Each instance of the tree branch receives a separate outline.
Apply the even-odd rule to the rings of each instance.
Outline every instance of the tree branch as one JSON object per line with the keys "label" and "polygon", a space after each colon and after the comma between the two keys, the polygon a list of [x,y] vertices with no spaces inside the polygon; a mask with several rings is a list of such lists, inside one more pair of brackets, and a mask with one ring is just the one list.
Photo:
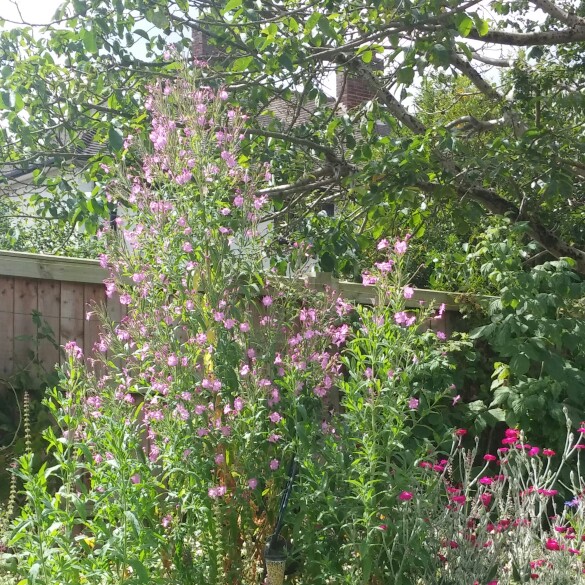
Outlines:
{"label": "tree branch", "polygon": [[585,19],[576,15],[576,14],[567,12],[556,5],[550,0],[532,0],[532,2],[535,6],[556,19],[571,27],[585,27]]}
{"label": "tree branch", "polygon": [[585,26],[578,26],[558,31],[547,31],[531,33],[521,33],[493,30],[488,32],[482,36],[474,29],[468,34],[467,38],[477,41],[502,45],[513,46],[560,45],[581,42],[585,41]]}

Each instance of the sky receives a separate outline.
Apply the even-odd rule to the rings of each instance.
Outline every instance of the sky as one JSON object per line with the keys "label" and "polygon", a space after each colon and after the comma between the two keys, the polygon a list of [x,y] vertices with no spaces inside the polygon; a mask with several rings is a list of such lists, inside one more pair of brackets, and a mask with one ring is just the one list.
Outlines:
{"label": "sky", "polygon": [[14,3],[18,4],[24,20],[33,24],[44,24],[50,22],[57,8],[62,4],[62,0],[0,0],[0,18],[11,20],[20,21],[19,13]]}

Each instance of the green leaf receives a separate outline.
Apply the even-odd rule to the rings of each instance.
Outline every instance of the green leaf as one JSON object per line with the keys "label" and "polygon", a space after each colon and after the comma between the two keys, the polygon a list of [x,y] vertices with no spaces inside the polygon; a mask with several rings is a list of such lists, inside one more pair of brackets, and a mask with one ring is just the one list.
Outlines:
{"label": "green leaf", "polygon": [[14,111],[18,113],[19,112],[24,108],[24,102],[22,97],[19,93],[15,93],[14,96]]}
{"label": "green leaf", "polygon": [[477,31],[480,36],[485,36],[489,31],[489,25],[488,21],[484,20],[477,16],[474,16],[475,26]]}
{"label": "green leaf", "polygon": [[148,34],[145,30],[141,29],[135,29],[133,32],[139,36],[143,38],[147,41],[150,41],[150,38]]}
{"label": "green leaf", "polygon": [[241,57],[236,60],[232,65],[232,71],[238,72],[245,71],[253,60],[253,56],[244,56],[246,57]]}
{"label": "green leaf", "polygon": [[456,22],[457,28],[459,32],[463,37],[467,37],[473,29],[473,20],[467,14],[461,14],[456,17]]}
{"label": "green leaf", "polygon": [[229,0],[222,12],[225,14],[226,13],[230,11],[240,7],[242,4],[242,0]]}
{"label": "green leaf", "polygon": [[523,375],[527,373],[530,366],[530,360],[524,353],[519,353],[510,360],[510,368],[513,373],[517,375]]}
{"label": "green leaf", "polygon": [[338,35],[335,30],[332,26],[330,20],[324,15],[319,18],[318,23],[319,28],[324,34],[330,38],[334,38]]}
{"label": "green leaf", "polygon": [[373,57],[373,52],[370,50],[363,52],[361,56],[364,63],[369,63],[372,61]]}
{"label": "green leaf", "polygon": [[321,16],[320,12],[316,11],[310,16],[305,25],[304,30],[305,34],[307,34],[311,32],[321,17]]}
{"label": "green leaf", "polygon": [[96,36],[93,30],[89,29],[85,29],[82,33],[82,39],[85,50],[90,53],[94,54],[98,52],[98,48],[97,43]]}
{"label": "green leaf", "polygon": [[398,70],[397,77],[397,81],[402,84],[407,85],[411,85],[414,79],[414,74],[415,72],[413,67],[402,67]]}
{"label": "green leaf", "polygon": [[108,133],[108,140],[110,149],[114,152],[118,152],[122,150],[124,141],[122,136],[118,130],[111,124]]}

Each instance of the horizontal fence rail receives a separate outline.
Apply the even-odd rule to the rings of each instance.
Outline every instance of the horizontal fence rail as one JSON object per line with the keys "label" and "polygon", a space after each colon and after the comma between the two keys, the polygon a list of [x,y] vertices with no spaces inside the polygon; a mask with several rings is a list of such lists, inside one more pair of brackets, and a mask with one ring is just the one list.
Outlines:
{"label": "horizontal fence rail", "polygon": [[[47,372],[62,361],[62,352],[46,339],[38,339],[38,329],[33,319],[33,314],[49,326],[58,345],[63,346],[67,341],[74,340],[90,356],[99,335],[99,323],[95,315],[88,314],[96,303],[105,306],[110,319],[117,322],[126,314],[126,307],[120,304],[117,297],[107,298],[103,281],[109,275],[96,260],[40,255],[16,252],[0,251],[0,379],[9,379],[11,375],[29,365],[35,354]],[[458,294],[438,291],[415,289],[413,297],[406,301],[409,307],[419,307],[421,302],[438,305],[445,303],[446,312],[442,321],[428,324],[434,329],[440,329],[449,335],[458,316]],[[372,304],[376,301],[375,287],[337,280],[325,272],[308,278],[309,285],[317,289],[329,287],[337,291],[344,299],[361,304]]]}

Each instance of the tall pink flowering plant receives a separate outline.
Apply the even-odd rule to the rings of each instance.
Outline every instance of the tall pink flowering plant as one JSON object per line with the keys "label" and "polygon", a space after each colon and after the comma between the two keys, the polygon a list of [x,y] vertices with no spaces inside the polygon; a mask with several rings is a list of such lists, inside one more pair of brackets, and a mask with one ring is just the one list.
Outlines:
{"label": "tall pink flowering plant", "polygon": [[[270,205],[261,188],[270,173],[251,165],[241,150],[246,119],[224,90],[207,87],[197,73],[186,72],[176,80],[153,85],[146,107],[153,122],[147,145],[134,144],[129,136],[120,169],[108,186],[111,202],[124,200],[132,209],[103,234],[109,249],[100,261],[110,272],[105,292],[119,297],[128,314],[117,324],[101,314],[104,330],[96,346],[97,356],[86,360],[74,342],[65,347],[70,358],[60,385],[47,400],[59,428],[46,434],[57,464],[36,474],[29,459],[23,459],[20,470],[29,497],[15,528],[13,544],[22,556],[21,570],[31,581],[45,585],[77,583],[255,583],[261,581],[263,546],[273,531],[290,460],[307,461],[314,456],[341,367],[337,350],[348,332],[341,319],[349,307],[332,297],[309,290],[300,279],[281,280],[270,270],[269,247],[274,234],[261,220]],[[51,492],[49,480],[61,487]],[[34,522],[36,537],[27,529]]]}

